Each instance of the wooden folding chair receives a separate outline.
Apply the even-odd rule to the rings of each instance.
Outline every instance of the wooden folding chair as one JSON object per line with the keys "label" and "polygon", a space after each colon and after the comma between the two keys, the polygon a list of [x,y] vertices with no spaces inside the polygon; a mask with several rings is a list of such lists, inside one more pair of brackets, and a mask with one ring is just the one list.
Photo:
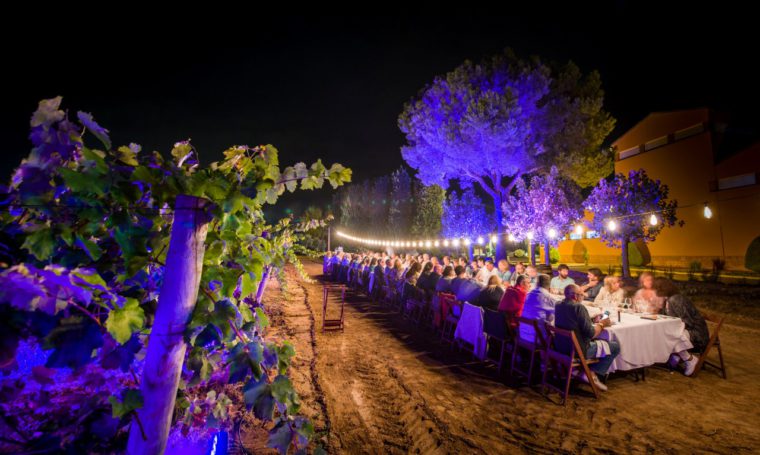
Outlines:
{"label": "wooden folding chair", "polygon": [[[344,318],[345,292],[346,288],[345,285],[325,285],[323,288],[323,307],[322,330],[322,334],[326,330],[338,330],[343,331],[344,327]],[[330,289],[336,288],[337,286],[341,291],[340,313],[339,318],[335,319],[334,318],[330,319],[327,318],[327,309]]]}
{"label": "wooden folding chair", "polygon": [[[536,355],[540,357],[545,353],[546,343],[543,334],[539,329],[538,320],[521,317],[516,317],[517,325],[517,329],[515,332],[515,341],[512,355],[511,368],[511,374],[526,378],[530,387],[532,383]],[[535,334],[533,340],[525,340],[521,338],[519,330],[521,324],[526,324],[532,326]],[[521,364],[521,360],[525,363],[527,359],[528,368],[526,369]],[[521,358],[521,354],[526,354],[526,356]]]}
{"label": "wooden folding chair", "polygon": [[455,299],[450,300],[446,306],[447,312],[443,322],[441,334],[441,342],[450,344],[454,342],[454,336],[462,311],[463,303]]}
{"label": "wooden folding chair", "polygon": [[[700,355],[699,360],[691,377],[696,377],[703,367],[704,365],[708,365],[719,370],[721,373],[723,378],[727,380],[727,375],[719,337],[719,333],[725,319],[725,316],[718,317],[706,314],[702,314],[703,318],[708,322],[715,324],[715,328],[713,330],[708,343],[704,351]],[[713,347],[717,348],[720,365],[713,363],[707,359]]]}
{"label": "wooden folding chair", "polygon": [[508,350],[513,349],[514,337],[511,326],[505,314],[494,310],[484,309],[484,334],[485,332],[488,348],[494,342],[500,345],[498,361],[488,358],[496,364],[498,373],[500,374],[504,361],[505,354]]}
{"label": "wooden folding chair", "polygon": [[[597,363],[598,359],[586,359],[574,332],[562,329],[546,324],[547,336],[547,343],[544,370],[542,380],[542,394],[546,395],[547,389],[552,389],[561,395],[560,404],[565,405],[574,371],[580,369],[586,376],[595,398],[599,399],[599,392],[592,378],[593,378],[589,365]],[[557,349],[556,343],[557,339],[564,339],[566,344],[572,346],[569,354]],[[564,383],[562,389],[548,380],[550,370]]]}

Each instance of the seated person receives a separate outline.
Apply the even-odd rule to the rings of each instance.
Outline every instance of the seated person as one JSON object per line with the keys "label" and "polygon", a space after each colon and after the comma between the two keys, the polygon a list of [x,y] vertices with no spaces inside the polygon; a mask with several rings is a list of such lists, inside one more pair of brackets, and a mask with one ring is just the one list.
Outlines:
{"label": "seated person", "polygon": [[[514,318],[522,316],[525,301],[528,290],[528,285],[526,277],[522,275],[517,277],[516,284],[507,288],[499,303],[498,311],[503,312],[512,318]],[[516,327],[517,323],[513,321],[511,326]]]}
{"label": "seated person", "polygon": [[[654,287],[658,296],[665,300],[665,311],[667,315],[680,318],[685,324],[685,336],[693,347],[691,350],[698,353],[703,353],[709,341],[709,331],[705,320],[699,311],[689,299],[681,294],[679,290],[671,280],[663,277],[656,277],[654,281]],[[692,375],[699,360],[698,355],[693,355],[687,350],[682,350],[675,354],[670,360],[683,361],[684,365],[684,373],[687,377]]]}
{"label": "seated person", "polygon": [[454,270],[454,268],[450,265],[444,267],[442,274],[438,281],[436,285],[435,292],[445,292],[449,293],[452,292],[452,281],[456,276]]}
{"label": "seated person", "polygon": [[603,275],[600,269],[596,268],[590,268],[587,273],[588,282],[581,286],[581,290],[585,293],[585,300],[589,300],[593,301],[597,296],[603,286]]}
{"label": "seated person", "polygon": [[472,304],[476,304],[483,286],[474,279],[472,278],[467,278],[460,283],[456,292],[457,300],[464,302],[468,302]]}
{"label": "seated person", "polygon": [[476,304],[484,308],[496,311],[500,301],[504,293],[504,291],[501,286],[501,282],[498,276],[493,276],[489,277],[488,285],[481,290]]}
{"label": "seated person", "polygon": [[424,290],[431,289],[435,285],[429,282],[432,274],[433,266],[432,262],[427,261],[424,265],[421,273],[416,284],[417,287]]}
{"label": "seated person", "polygon": [[454,268],[455,274],[455,278],[452,279],[451,284],[451,292],[456,295],[458,293],[459,289],[463,283],[467,280],[467,275],[465,267],[461,265],[459,265]]}
{"label": "seated person", "polygon": [[649,313],[656,314],[661,312],[665,305],[665,298],[658,296],[656,291],[654,288],[654,275],[650,272],[643,272],[639,278],[640,289],[637,290],[633,297],[633,302],[635,311],[643,313]]}
{"label": "seated person", "polygon": [[506,259],[502,259],[498,261],[497,269],[497,273],[502,282],[502,287],[507,287],[510,283],[511,274],[508,261]]}
{"label": "seated person", "polygon": [[[537,276],[537,283],[536,288],[530,291],[526,296],[523,310],[522,317],[530,319],[535,319],[539,321],[539,329],[544,332],[543,322],[553,323],[555,302],[550,293],[549,288],[551,279],[548,275],[542,274]],[[525,324],[519,324],[519,333],[521,338],[532,343],[536,337],[532,326]],[[545,333],[542,333],[546,340]]]}
{"label": "seated person", "polygon": [[[536,267],[532,265],[528,265],[525,270],[527,276],[529,280],[530,289],[532,290],[536,288],[537,284],[538,272]],[[549,289],[548,287],[547,290]]]}
{"label": "seated person", "polygon": [[604,285],[597,296],[594,301],[595,304],[609,304],[620,305],[624,302],[625,292],[622,288],[622,281],[620,277],[611,275],[604,278]]}
{"label": "seated person", "polygon": [[[517,262],[515,266],[515,271],[511,274],[510,279],[510,285],[513,286],[515,285],[517,277],[520,276],[525,276],[525,265],[521,262]],[[527,285],[530,285],[529,281]]]}
{"label": "seated person", "polygon": [[[620,345],[615,341],[609,341],[597,339],[604,328],[610,326],[611,322],[609,318],[602,319],[595,324],[589,316],[588,311],[581,303],[584,295],[580,288],[576,285],[570,285],[564,289],[565,299],[555,307],[555,326],[567,330],[572,330],[575,334],[581,349],[587,359],[598,359],[598,362],[590,366],[592,377],[587,379],[583,373],[578,377],[582,380],[592,380],[596,387],[604,392],[608,387],[600,381],[597,375],[606,375],[613,361],[620,351]],[[566,339],[560,337],[557,341],[557,349],[567,353],[572,350],[572,346],[566,345]]]}
{"label": "seated person", "polygon": [[569,267],[565,264],[560,264],[557,269],[559,274],[551,280],[550,287],[552,293],[562,295],[564,292],[565,287],[571,284],[575,284],[575,281],[569,277]]}

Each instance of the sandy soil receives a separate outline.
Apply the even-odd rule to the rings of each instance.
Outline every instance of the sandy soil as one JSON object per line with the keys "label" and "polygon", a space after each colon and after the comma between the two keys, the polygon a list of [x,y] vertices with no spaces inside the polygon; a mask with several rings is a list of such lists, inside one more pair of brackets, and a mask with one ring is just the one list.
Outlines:
{"label": "sandy soil", "polygon": [[[360,295],[348,294],[344,332],[321,333],[322,283],[302,283],[291,270],[288,279],[290,294],[283,297],[278,288],[267,291],[278,330],[296,343],[299,358],[294,368],[295,384],[303,399],[305,414],[313,418],[323,446],[332,453],[760,453],[760,330],[744,325],[724,325],[721,335],[730,378],[724,381],[713,369],[704,370],[696,380],[658,368],[649,368],[645,382],[636,382],[632,376],[613,376],[608,383],[610,390],[598,401],[581,389],[577,389],[565,407],[554,404],[534,390],[498,378],[494,368],[440,345],[435,336],[408,323],[397,313]],[[306,270],[316,278],[321,274],[321,264],[305,262]]]}

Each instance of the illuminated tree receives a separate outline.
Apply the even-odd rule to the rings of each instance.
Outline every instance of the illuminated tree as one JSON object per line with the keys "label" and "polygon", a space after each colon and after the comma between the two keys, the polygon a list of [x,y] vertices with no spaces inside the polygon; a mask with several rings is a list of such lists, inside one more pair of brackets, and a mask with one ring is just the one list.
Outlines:
{"label": "illuminated tree", "polygon": [[437,185],[428,185],[430,186],[419,185],[416,192],[414,211],[410,233],[415,236],[436,237],[441,233],[441,221],[443,210],[443,203],[445,199],[445,190]]}
{"label": "illuminated tree", "polygon": [[[611,158],[599,149],[602,142],[614,125],[614,121],[602,107],[603,94],[598,74],[593,72],[584,77],[573,63],[554,69],[537,58],[519,59],[510,49],[478,64],[467,61],[451,72],[437,78],[406,105],[399,118],[399,127],[406,136],[407,144],[402,149],[402,155],[408,164],[418,171],[418,177],[425,185],[438,184],[447,189],[452,179],[464,188],[477,184],[492,198],[497,220],[503,219],[502,207],[521,176],[549,171],[551,164],[556,164],[562,174],[576,180],[582,185],[592,184],[611,171]],[[504,257],[502,240],[498,245],[497,256]],[[489,229],[501,231],[500,221]]]}
{"label": "illuminated tree", "polygon": [[503,223],[507,230],[518,240],[527,239],[529,233],[533,235],[532,243],[543,243],[545,250],[545,264],[550,264],[549,253],[550,247],[555,246],[564,234],[569,231],[573,223],[581,218],[583,214],[581,197],[577,187],[574,183],[561,179],[557,168],[553,166],[547,175],[537,175],[532,178],[528,187],[522,178],[517,182],[514,194],[510,196],[504,204],[503,210],[504,216]]}
{"label": "illuminated tree", "polygon": [[[451,193],[443,205],[443,213],[441,221],[442,229],[442,236],[449,238],[467,238],[472,240],[474,236],[487,234],[492,230],[491,219],[487,212],[484,204],[480,197],[477,196],[471,187],[462,191],[460,196],[455,192]],[[472,243],[469,249],[472,258]]]}
{"label": "illuminated tree", "polygon": [[610,180],[601,180],[591,193],[585,203],[585,208],[595,215],[589,227],[598,232],[600,236],[610,247],[622,247],[622,261],[623,275],[629,278],[628,244],[640,240],[647,242],[654,241],[663,228],[675,225],[683,226],[684,222],[676,217],[677,201],[668,199],[669,188],[658,180],[652,180],[643,169],[629,171],[627,176],[621,173],[617,174]]}

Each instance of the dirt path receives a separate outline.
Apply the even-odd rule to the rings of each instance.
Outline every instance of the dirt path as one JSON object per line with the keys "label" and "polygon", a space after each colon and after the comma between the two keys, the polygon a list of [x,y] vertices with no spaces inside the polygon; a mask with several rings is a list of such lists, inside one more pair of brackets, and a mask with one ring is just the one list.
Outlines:
{"label": "dirt path", "polygon": [[[615,377],[609,382],[610,390],[598,401],[584,395],[573,395],[566,407],[555,405],[528,387],[516,387],[496,378],[494,369],[442,347],[434,336],[413,326],[392,311],[361,296],[348,294],[345,332],[320,333],[322,283],[301,283],[304,300],[299,304],[296,290],[283,308],[284,323],[291,339],[296,338],[301,372],[295,384],[315,418],[329,453],[697,453],[760,453],[760,350],[758,329],[725,326],[722,338],[729,368],[729,379],[725,381],[708,369],[694,380],[656,368],[649,368],[645,382],[635,382],[632,377]],[[305,263],[306,269],[314,278],[321,274],[321,264]]]}

